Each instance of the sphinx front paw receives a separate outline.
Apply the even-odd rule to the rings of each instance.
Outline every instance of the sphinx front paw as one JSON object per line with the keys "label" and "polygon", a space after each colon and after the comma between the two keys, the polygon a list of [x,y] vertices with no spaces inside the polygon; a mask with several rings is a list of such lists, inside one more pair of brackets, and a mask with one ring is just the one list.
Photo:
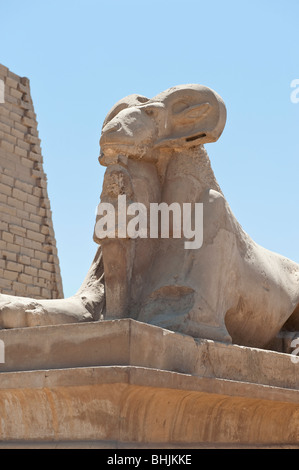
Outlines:
{"label": "sphinx front paw", "polygon": [[42,324],[42,319],[45,312],[44,308],[40,305],[37,301],[23,298],[25,299],[19,299],[3,302],[5,303],[0,304],[0,327],[3,329],[18,328],[22,328],[28,326],[38,326]]}

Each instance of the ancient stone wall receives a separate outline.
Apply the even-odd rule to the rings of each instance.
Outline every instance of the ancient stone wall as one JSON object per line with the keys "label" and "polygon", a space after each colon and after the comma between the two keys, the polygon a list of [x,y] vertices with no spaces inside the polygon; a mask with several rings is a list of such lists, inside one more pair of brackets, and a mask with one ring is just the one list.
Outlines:
{"label": "ancient stone wall", "polygon": [[4,100],[0,101],[0,293],[39,298],[63,298],[63,291],[55,238],[47,189],[47,179],[43,169],[43,161],[37,127],[37,122],[30,93],[29,79],[16,75],[0,64],[0,82],[4,90]]}

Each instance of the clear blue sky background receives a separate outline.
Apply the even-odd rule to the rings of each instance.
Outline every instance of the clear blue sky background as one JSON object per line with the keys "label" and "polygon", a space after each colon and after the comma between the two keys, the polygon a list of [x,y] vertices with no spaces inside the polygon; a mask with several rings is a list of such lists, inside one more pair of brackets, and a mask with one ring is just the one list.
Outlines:
{"label": "clear blue sky background", "polygon": [[116,101],[130,93],[138,93],[151,97],[175,84],[200,83],[215,89],[224,99],[228,110],[227,124],[220,141],[206,145],[215,174],[233,211],[244,228],[256,242],[299,262],[299,105],[291,102],[291,81],[299,77],[299,0],[214,0],[209,1],[193,0],[26,0],[0,0],[0,62],[14,72],[31,80],[31,89],[38,120],[46,173],[63,280],[65,297],[75,293],[85,276],[97,248],[92,239],[96,206],[99,202],[104,172],[98,161],[101,125],[106,114]]}

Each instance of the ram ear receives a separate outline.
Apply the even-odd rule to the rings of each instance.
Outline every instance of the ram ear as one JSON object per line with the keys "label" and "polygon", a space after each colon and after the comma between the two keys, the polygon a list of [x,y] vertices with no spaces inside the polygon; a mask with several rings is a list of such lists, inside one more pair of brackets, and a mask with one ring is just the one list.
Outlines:
{"label": "ram ear", "polygon": [[221,134],[224,128],[226,120],[226,109],[223,101],[217,93],[207,87],[199,85],[181,85],[183,86],[174,87],[161,94],[157,99],[163,102],[165,106],[167,117],[165,125],[156,143],[156,147],[161,148],[177,148],[194,146],[217,141]]}
{"label": "ram ear", "polygon": [[189,106],[181,111],[174,113],[174,120],[175,120],[182,123],[187,123],[194,120],[199,120],[205,118],[211,110],[211,105],[208,103],[204,103],[197,105]]}

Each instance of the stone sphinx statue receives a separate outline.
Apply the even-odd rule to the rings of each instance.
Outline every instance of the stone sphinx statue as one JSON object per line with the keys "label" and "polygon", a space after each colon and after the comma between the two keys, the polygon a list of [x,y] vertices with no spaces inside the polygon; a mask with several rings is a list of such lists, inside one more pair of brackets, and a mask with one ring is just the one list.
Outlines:
{"label": "stone sphinx statue", "polygon": [[[233,214],[214,176],[204,144],[217,141],[225,127],[226,109],[222,100],[212,89],[196,84],[173,87],[151,99],[137,95],[131,95],[119,101],[111,110],[104,121],[100,143],[101,148],[100,163],[106,167],[100,203],[115,207],[118,215],[113,235],[97,230],[104,214],[98,213],[93,239],[100,244],[91,267],[79,291],[71,298],[59,300],[38,300],[4,295],[0,295],[0,327],[8,328],[125,318],[131,318],[192,336],[256,347],[265,347],[283,329],[294,331],[299,330],[299,265],[284,257],[260,247],[245,233]],[[151,237],[151,229],[148,225],[141,236],[132,236],[124,230],[117,205],[120,200],[125,202],[121,210],[126,214],[133,216],[132,208],[141,203],[147,211],[153,206],[172,208],[173,203],[183,211],[187,204],[192,208],[200,204],[203,212],[203,236],[199,248],[186,249],[184,237],[178,237],[170,218],[175,215],[169,210],[169,236],[163,237],[160,229]]]}

